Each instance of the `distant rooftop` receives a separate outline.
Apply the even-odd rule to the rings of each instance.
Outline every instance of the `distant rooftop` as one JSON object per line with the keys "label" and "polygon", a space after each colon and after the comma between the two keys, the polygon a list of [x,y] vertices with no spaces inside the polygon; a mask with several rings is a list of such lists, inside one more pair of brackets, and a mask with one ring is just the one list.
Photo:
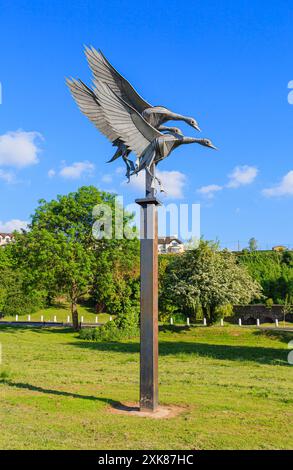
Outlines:
{"label": "distant rooftop", "polygon": [[180,239],[174,236],[168,236],[164,237],[158,237],[158,244],[169,244],[173,241],[175,241],[181,244],[183,243]]}

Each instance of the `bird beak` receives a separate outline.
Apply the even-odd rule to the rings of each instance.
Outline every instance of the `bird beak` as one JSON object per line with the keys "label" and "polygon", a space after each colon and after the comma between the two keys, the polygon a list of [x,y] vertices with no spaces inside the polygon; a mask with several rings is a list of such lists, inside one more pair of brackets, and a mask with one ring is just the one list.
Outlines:
{"label": "bird beak", "polygon": [[191,126],[197,130],[197,131],[201,132],[201,130],[197,123]]}
{"label": "bird beak", "polygon": [[212,144],[210,144],[209,147],[210,148],[217,150],[220,150]]}

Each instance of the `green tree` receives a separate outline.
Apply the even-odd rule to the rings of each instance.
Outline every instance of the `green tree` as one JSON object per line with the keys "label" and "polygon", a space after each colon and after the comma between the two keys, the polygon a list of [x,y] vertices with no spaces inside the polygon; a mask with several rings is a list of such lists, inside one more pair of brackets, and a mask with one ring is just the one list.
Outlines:
{"label": "green tree", "polygon": [[134,306],[139,304],[139,242],[136,238],[132,240],[119,240],[110,244],[105,245],[103,250],[97,251],[96,262],[96,267],[92,291],[91,293],[97,307],[97,311],[103,311],[117,315],[123,316],[129,309],[129,302]]}
{"label": "green tree", "polygon": [[181,311],[186,312],[201,306],[204,315],[208,320],[209,323],[213,323],[217,317],[217,307],[228,304],[249,303],[254,297],[258,297],[262,294],[259,284],[251,278],[246,269],[238,265],[235,255],[227,251],[219,252],[217,244],[201,241],[198,249],[187,251],[182,255],[177,257],[169,266],[166,271],[166,276],[164,282],[165,293]]}
{"label": "green tree", "polygon": [[[92,235],[92,228],[95,221],[93,210],[97,204],[105,204],[111,209],[113,225],[115,218],[115,195],[101,191],[92,186],[80,188],[77,192],[62,196],[58,196],[56,200],[49,201],[41,200],[32,218],[32,222],[28,232],[17,236],[17,241],[14,245],[14,253],[23,271],[27,271],[29,285],[35,285],[47,291],[51,297],[60,292],[65,293],[70,301],[74,329],[79,329],[78,311],[77,307],[79,299],[92,291],[94,283],[97,278],[106,285],[107,270],[103,266],[103,259],[104,253],[119,250],[124,241],[103,238],[96,240]],[[122,224],[127,225],[132,217],[126,214]]]}
{"label": "green tree", "polygon": [[160,321],[166,321],[178,310],[178,306],[172,300],[169,295],[168,289],[165,288],[166,280],[167,279],[166,274],[169,266],[172,262],[179,255],[173,254],[160,254],[158,262],[158,279],[159,301],[159,317]]}
{"label": "green tree", "polygon": [[258,245],[257,241],[253,236],[251,239],[250,237],[249,244],[249,250],[252,252],[256,251],[258,249]]}
{"label": "green tree", "polygon": [[246,252],[238,253],[238,262],[242,265],[246,266],[251,276],[261,284],[263,291],[265,297],[273,299],[274,303],[283,303],[287,295],[293,298],[293,253],[289,251],[281,252],[268,251],[260,252],[261,251],[251,252]]}
{"label": "green tree", "polygon": [[7,297],[8,289],[9,284],[12,276],[11,261],[9,255],[9,250],[6,249],[9,247],[1,247],[0,250],[0,313],[4,314],[4,310]]}
{"label": "green tree", "polygon": [[37,290],[35,286],[28,284],[28,273],[22,271],[13,256],[13,250],[12,245],[0,248],[0,311],[4,315],[10,315],[30,313],[36,310],[44,305],[45,292],[41,290]]}
{"label": "green tree", "polygon": [[288,315],[293,313],[293,303],[292,298],[291,298],[287,295],[285,299],[285,301],[282,307],[283,317],[284,325],[285,323],[287,314]]}
{"label": "green tree", "polygon": [[266,299],[265,303],[267,308],[270,310],[272,309],[273,305],[274,304],[273,299],[269,298],[267,299]]}

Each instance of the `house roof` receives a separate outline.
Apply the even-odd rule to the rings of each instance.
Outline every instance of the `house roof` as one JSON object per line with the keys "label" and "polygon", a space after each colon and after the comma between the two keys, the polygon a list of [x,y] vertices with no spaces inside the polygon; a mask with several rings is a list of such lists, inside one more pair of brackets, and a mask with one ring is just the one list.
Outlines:
{"label": "house roof", "polygon": [[1,233],[0,231],[0,236],[2,236],[4,238],[8,236],[8,237],[12,238],[13,236],[13,234],[9,233]]}
{"label": "house roof", "polygon": [[173,241],[177,241],[180,244],[184,243],[179,239],[177,237],[171,236],[167,236],[165,237],[159,237],[158,240],[158,244],[169,244]]}

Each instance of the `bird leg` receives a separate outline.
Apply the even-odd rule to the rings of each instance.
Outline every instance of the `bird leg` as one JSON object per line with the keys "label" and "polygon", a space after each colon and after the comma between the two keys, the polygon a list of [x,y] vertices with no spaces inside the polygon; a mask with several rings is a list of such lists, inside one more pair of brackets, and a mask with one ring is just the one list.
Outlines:
{"label": "bird leg", "polygon": [[125,177],[126,175],[128,184],[130,181],[130,173],[134,171],[135,169],[134,163],[127,157],[127,154],[123,154],[122,156],[123,160],[126,165],[126,169],[127,169]]}
{"label": "bird leg", "polygon": [[160,192],[165,192],[165,190],[163,186],[162,182],[159,178],[155,176],[155,178],[157,181],[159,186]]}
{"label": "bird leg", "polygon": [[157,176],[152,173],[150,167],[148,166],[146,166],[146,170],[151,177],[152,178],[151,183],[151,188],[155,189],[155,192],[157,192],[155,186],[156,180],[158,184],[160,189],[160,192],[165,192],[165,190],[163,188],[162,182]]}

